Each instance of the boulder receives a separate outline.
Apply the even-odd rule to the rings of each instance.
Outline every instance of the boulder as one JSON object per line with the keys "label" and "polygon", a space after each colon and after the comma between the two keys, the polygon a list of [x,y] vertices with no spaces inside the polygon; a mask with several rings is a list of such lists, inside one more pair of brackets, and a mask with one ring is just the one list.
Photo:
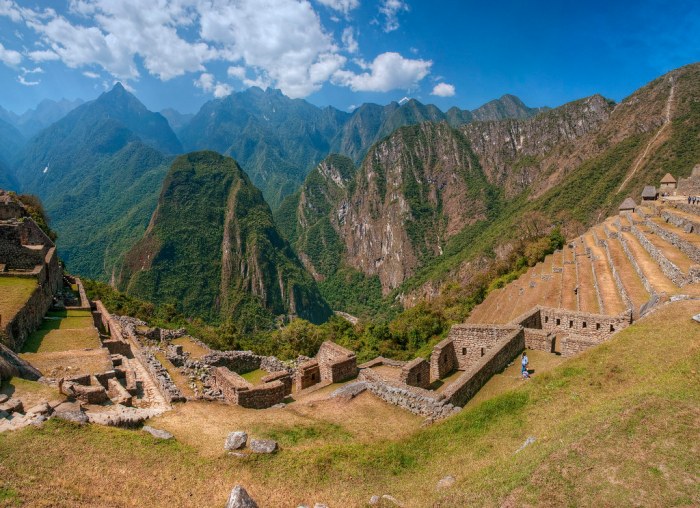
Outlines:
{"label": "boulder", "polygon": [[368,389],[367,383],[363,381],[356,382],[350,383],[337,389],[330,394],[330,398],[338,398],[344,400],[350,400],[354,398],[363,392]]}
{"label": "boulder", "polygon": [[32,407],[26,411],[26,415],[50,415],[53,410],[48,402],[42,402]]}
{"label": "boulder", "polygon": [[239,485],[236,485],[231,492],[225,508],[258,508],[257,504],[249,495],[244,488]]}
{"label": "boulder", "polygon": [[9,396],[6,394],[4,394],[0,393],[0,404],[5,403],[8,399],[9,401]]}
{"label": "boulder", "polygon": [[228,451],[237,450],[244,448],[247,442],[248,436],[246,432],[242,431],[235,431],[230,433],[229,433],[225,441],[224,449]]}
{"label": "boulder", "polygon": [[439,480],[436,487],[439,490],[450,488],[454,484],[456,480],[453,476],[449,475]]}
{"label": "boulder", "polygon": [[23,404],[21,400],[16,398],[10,398],[5,402],[0,405],[0,409],[9,413],[16,412],[24,412]]}
{"label": "boulder", "polygon": [[369,501],[369,505],[378,505],[380,502],[380,497],[377,495],[373,495],[370,499]]}
{"label": "boulder", "polygon": [[275,440],[256,439],[252,439],[249,446],[250,450],[255,453],[266,454],[275,453],[278,449],[278,444]]}
{"label": "boulder", "polygon": [[150,426],[145,426],[141,429],[146,432],[147,432],[156,438],[166,440],[173,439],[174,435],[167,431],[159,429],[154,428]]}
{"label": "boulder", "polygon": [[87,415],[81,411],[57,411],[54,413],[54,417],[66,421],[72,422],[81,425],[87,424],[89,420]]}

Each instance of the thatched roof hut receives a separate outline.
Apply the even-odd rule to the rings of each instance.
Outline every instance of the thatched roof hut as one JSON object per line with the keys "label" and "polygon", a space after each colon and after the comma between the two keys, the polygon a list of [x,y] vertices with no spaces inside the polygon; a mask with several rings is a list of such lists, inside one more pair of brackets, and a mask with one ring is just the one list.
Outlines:
{"label": "thatched roof hut", "polygon": [[619,211],[621,212],[628,211],[634,212],[637,206],[634,200],[630,197],[627,197],[622,203],[619,207]]}
{"label": "thatched roof hut", "polygon": [[653,186],[645,186],[642,192],[641,196],[643,201],[656,200],[658,197],[658,193],[655,187]]}

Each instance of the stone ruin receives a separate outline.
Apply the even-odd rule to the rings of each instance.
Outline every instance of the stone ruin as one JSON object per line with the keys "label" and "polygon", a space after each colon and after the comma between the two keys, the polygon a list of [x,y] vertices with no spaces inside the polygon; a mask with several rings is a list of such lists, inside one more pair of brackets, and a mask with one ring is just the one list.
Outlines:
{"label": "stone ruin", "polygon": [[301,364],[297,370],[296,379],[297,390],[302,390],[320,383],[324,385],[341,382],[356,376],[358,371],[355,353],[330,341],[325,341],[321,346],[315,358]]}

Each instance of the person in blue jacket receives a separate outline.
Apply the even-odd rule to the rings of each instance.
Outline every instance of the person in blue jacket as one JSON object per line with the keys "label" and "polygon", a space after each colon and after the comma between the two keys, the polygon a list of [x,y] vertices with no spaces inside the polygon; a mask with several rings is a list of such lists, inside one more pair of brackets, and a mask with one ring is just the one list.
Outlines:
{"label": "person in blue jacket", "polygon": [[521,362],[522,368],[521,372],[524,379],[529,379],[529,374],[528,370],[529,362],[526,352],[523,352]]}

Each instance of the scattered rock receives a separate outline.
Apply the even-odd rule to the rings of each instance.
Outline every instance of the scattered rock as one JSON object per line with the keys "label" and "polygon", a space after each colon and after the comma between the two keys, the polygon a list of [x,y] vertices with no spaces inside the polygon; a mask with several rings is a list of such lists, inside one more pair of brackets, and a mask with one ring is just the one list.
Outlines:
{"label": "scattered rock", "polygon": [[698,314],[694,316],[693,315],[692,319],[699,323],[700,323],[700,314]]}
{"label": "scattered rock", "polygon": [[266,454],[275,453],[278,449],[278,444],[275,440],[255,439],[251,439],[249,447],[252,452],[257,453]]}
{"label": "scattered rock", "polygon": [[81,425],[87,424],[89,420],[87,415],[81,411],[72,411],[57,411],[54,413],[54,417],[66,421],[72,422]]}
{"label": "scattered rock", "polygon": [[345,400],[350,400],[354,398],[363,392],[368,389],[367,383],[363,381],[356,382],[350,383],[337,389],[330,394],[330,398],[339,398]]}
{"label": "scattered rock", "polygon": [[77,402],[72,402],[62,401],[56,405],[52,405],[54,411],[58,412],[73,411],[81,411],[81,404]]}
{"label": "scattered rock", "polygon": [[2,404],[9,400],[9,396],[6,394],[0,394],[0,404]]}
{"label": "scattered rock", "polygon": [[526,440],[521,447],[516,450],[516,454],[523,450],[528,446],[532,444],[536,441],[536,437],[531,436],[526,439]]}
{"label": "scattered rock", "polygon": [[392,503],[397,506],[401,507],[403,506],[397,499],[390,495],[383,495],[382,498],[383,499]]}
{"label": "scattered rock", "polygon": [[26,411],[26,415],[47,415],[51,414],[53,410],[50,405],[46,401],[36,405]]}
{"label": "scattered rock", "polygon": [[319,503],[315,503],[314,506],[314,508],[327,508],[329,507],[325,504]]}
{"label": "scattered rock", "polygon": [[232,490],[225,508],[258,508],[257,503],[252,499],[244,488],[237,484]]}
{"label": "scattered rock", "polygon": [[269,408],[266,409],[280,409],[286,407],[286,404],[282,402],[269,407]]}
{"label": "scattered rock", "polygon": [[157,429],[150,426],[145,426],[141,429],[146,432],[147,432],[156,438],[166,440],[173,439],[174,435],[167,431],[161,429]]}
{"label": "scattered rock", "polygon": [[449,475],[445,477],[438,481],[437,486],[436,486],[438,490],[450,488],[454,484],[456,480],[453,476]]}
{"label": "scattered rock", "polygon": [[10,398],[5,402],[0,405],[0,409],[10,413],[15,412],[23,412],[23,404],[21,400],[16,398]]}
{"label": "scattered rock", "polygon": [[380,497],[376,495],[374,495],[370,498],[369,503],[371,505],[378,505],[380,501]]}
{"label": "scattered rock", "polygon": [[228,452],[227,455],[239,458],[244,458],[248,456],[248,454],[242,452],[230,451],[232,452]]}
{"label": "scattered rock", "polygon": [[237,450],[244,448],[247,442],[248,436],[246,432],[242,431],[235,431],[230,433],[229,433],[225,441],[224,449],[228,451]]}

